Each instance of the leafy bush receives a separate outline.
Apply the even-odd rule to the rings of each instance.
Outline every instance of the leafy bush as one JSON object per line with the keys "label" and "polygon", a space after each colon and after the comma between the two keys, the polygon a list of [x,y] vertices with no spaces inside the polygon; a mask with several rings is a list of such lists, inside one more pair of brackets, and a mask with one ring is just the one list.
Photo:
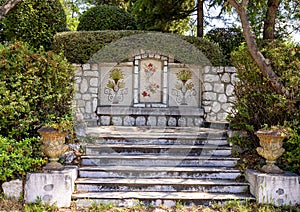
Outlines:
{"label": "leafy bush", "polygon": [[234,110],[229,118],[232,123],[232,127],[236,129],[247,131],[257,145],[257,139],[253,133],[266,124],[269,126],[276,125],[283,125],[290,128],[292,132],[290,137],[285,144],[286,151],[283,156],[281,162],[284,167],[294,171],[299,171],[299,161],[300,141],[299,137],[300,129],[300,115],[299,106],[295,103],[294,99],[300,96],[300,47],[277,41],[261,44],[261,49],[263,54],[272,61],[272,66],[283,83],[292,95],[292,99],[288,99],[284,96],[276,93],[272,87],[270,81],[264,77],[248,53],[247,49],[244,45],[232,54],[234,64],[237,68],[237,73],[240,80],[235,86],[236,101],[233,108]]}
{"label": "leafy bush", "polygon": [[8,46],[0,45],[0,131],[3,136],[20,140],[27,137],[36,135],[36,129],[49,122],[58,122],[70,118],[72,113],[72,102],[74,86],[73,78],[73,66],[66,61],[63,57],[52,52],[46,52],[42,47],[39,51],[35,51],[26,44],[19,42]]}
{"label": "leafy bush", "polygon": [[231,65],[231,59],[230,61],[231,55],[230,57],[231,52],[241,45],[241,43],[245,41],[244,40],[243,35],[241,29],[235,28],[216,28],[211,30],[207,33],[205,37],[209,39],[211,41],[217,43],[220,47],[224,56],[225,56],[225,61],[226,65]]}
{"label": "leafy bush", "polygon": [[[134,34],[149,33],[144,31],[113,31],[108,30],[104,31],[94,31],[86,32],[88,31],[76,32],[65,32],[59,33],[54,36],[53,48],[55,52],[63,51],[65,55],[69,62],[82,64],[87,62],[93,55],[107,44],[118,40],[124,37],[134,35]],[[224,57],[218,45],[207,40],[206,39],[189,36],[182,36],[181,38],[194,45],[203,52],[203,53],[210,61],[215,66],[223,64],[223,59]]]}
{"label": "leafy bush", "polygon": [[78,31],[83,31],[83,30],[87,31],[104,30],[131,30],[136,29],[136,24],[134,18],[127,12],[123,9],[120,8],[116,6],[102,5],[98,5],[96,6],[91,8],[82,14],[79,19],[79,24],[77,28]]}
{"label": "leafy bush", "polygon": [[42,157],[43,156],[38,154],[41,153],[37,144],[39,139],[35,138],[27,138],[19,141],[12,139],[6,138],[0,135],[0,162],[1,166],[0,173],[0,182],[3,182],[12,179],[20,178],[26,175],[26,172],[31,171],[35,171],[45,162]]}
{"label": "leafy bush", "polygon": [[20,41],[27,42],[31,45],[37,48],[43,46],[47,51],[51,46],[53,35],[57,32],[66,30],[66,17],[62,6],[59,0],[23,0],[12,9],[5,17],[2,22],[4,40],[9,41],[19,40]]}

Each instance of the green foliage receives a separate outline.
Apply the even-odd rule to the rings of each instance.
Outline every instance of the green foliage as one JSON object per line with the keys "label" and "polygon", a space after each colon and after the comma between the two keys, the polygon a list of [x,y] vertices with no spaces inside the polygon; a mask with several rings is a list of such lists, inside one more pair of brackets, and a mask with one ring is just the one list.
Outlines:
{"label": "green foliage", "polygon": [[[111,31],[108,30],[104,31],[92,31],[88,32],[84,31],[80,32],[67,32],[59,33],[54,36],[53,48],[55,52],[63,51],[65,55],[69,62],[76,63],[80,64],[85,63],[96,53],[101,49],[108,44],[116,41],[122,38],[133,35],[139,34],[146,33],[145,31]],[[208,39],[194,37],[190,36],[180,36],[180,38],[192,44],[202,52],[210,61],[214,66],[222,65],[224,57],[218,45],[207,40]],[[175,42],[171,48],[174,49],[178,47]],[[158,41],[164,44],[165,41]],[[131,47],[136,49],[136,46]],[[185,56],[190,57],[190,54]]]}
{"label": "green foliage", "polygon": [[27,42],[31,45],[37,48],[43,46],[47,51],[51,46],[52,38],[55,33],[59,31],[64,31],[66,28],[66,17],[63,9],[61,4],[59,0],[23,0],[12,9],[5,17],[2,22],[3,31],[3,35],[2,39],[6,41],[12,41],[17,40]]}
{"label": "green foliage", "polygon": [[182,38],[195,46],[201,51],[202,51],[204,55],[208,58],[213,66],[220,66],[225,64],[224,57],[224,56],[219,46],[219,45],[204,38],[202,38],[191,36],[182,36]]}
{"label": "green foliage", "polygon": [[142,30],[155,31],[167,32],[178,33],[182,33],[186,31],[188,27],[189,16],[192,12],[196,3],[192,0],[178,1],[173,0],[169,1],[161,0],[157,1],[147,0],[138,0],[133,3],[132,13],[137,21],[138,25],[138,29]]}
{"label": "green foliage", "polygon": [[94,7],[93,7],[88,10],[81,15],[79,19],[79,24],[77,28],[78,31],[84,31],[105,30],[132,30],[136,29],[136,24],[134,18],[127,12],[123,9],[120,8],[116,6],[103,5],[99,5]]}
{"label": "green foliage", "polygon": [[40,167],[45,161],[43,160],[41,155],[39,155],[40,151],[38,145],[38,138],[29,138],[23,139],[19,141],[12,139],[6,138],[0,135],[0,162],[1,166],[0,171],[0,183],[12,179],[21,178],[25,176],[28,171],[36,171],[38,167]]}
{"label": "green foliage", "polygon": [[9,46],[0,45],[0,129],[2,135],[19,140],[28,136],[36,135],[36,129],[47,123],[59,123],[62,121],[71,120],[72,114],[72,101],[74,88],[73,75],[74,73],[72,65],[67,62],[63,57],[52,52],[47,52],[42,48],[36,52],[26,44],[19,42]]}
{"label": "green foliage", "polygon": [[225,58],[224,58],[226,65],[231,65],[231,59],[230,61],[231,55],[230,57],[231,52],[241,45],[241,43],[245,41],[244,40],[243,35],[241,30],[237,28],[218,28],[210,30],[206,35],[206,38],[218,44],[221,48],[223,54]]}
{"label": "green foliage", "polygon": [[282,82],[294,98],[289,99],[275,92],[271,85],[270,81],[264,77],[248,53],[247,49],[244,45],[232,54],[233,61],[237,69],[238,78],[241,80],[235,84],[235,88],[236,102],[233,108],[234,110],[230,117],[232,123],[232,127],[236,129],[247,131],[253,139],[258,139],[252,134],[266,124],[270,126],[276,125],[290,127],[292,131],[291,135],[286,143],[287,149],[282,160],[286,167],[294,171],[299,169],[299,160],[300,142],[299,138],[300,126],[299,122],[300,118],[300,114],[299,107],[293,99],[300,96],[300,52],[299,46],[295,46],[291,44],[274,41],[260,44],[262,53],[272,61],[272,66],[276,73],[280,78]]}

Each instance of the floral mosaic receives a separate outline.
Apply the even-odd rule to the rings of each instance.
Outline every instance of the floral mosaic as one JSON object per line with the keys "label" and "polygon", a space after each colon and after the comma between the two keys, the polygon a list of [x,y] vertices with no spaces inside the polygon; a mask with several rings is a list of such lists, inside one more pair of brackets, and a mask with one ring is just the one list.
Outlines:
{"label": "floral mosaic", "polygon": [[128,88],[125,88],[124,75],[121,69],[116,69],[118,68],[111,70],[109,73],[109,79],[105,89],[104,92],[108,96],[108,100],[114,104],[118,104],[123,101],[123,96],[128,93]]}
{"label": "floral mosaic", "polygon": [[160,85],[152,81],[152,78],[154,74],[155,74],[157,70],[155,66],[151,63],[147,63],[149,64],[144,64],[144,72],[143,72],[145,76],[146,81],[145,83],[144,90],[142,92],[142,96],[145,97],[152,97],[150,96],[158,92],[160,88]]}
{"label": "floral mosaic", "polygon": [[176,84],[175,89],[172,90],[172,94],[176,96],[176,102],[182,105],[188,105],[188,98],[196,95],[196,91],[194,88],[194,84],[192,80],[192,72],[189,70],[184,69],[176,73],[176,77],[178,81]]}

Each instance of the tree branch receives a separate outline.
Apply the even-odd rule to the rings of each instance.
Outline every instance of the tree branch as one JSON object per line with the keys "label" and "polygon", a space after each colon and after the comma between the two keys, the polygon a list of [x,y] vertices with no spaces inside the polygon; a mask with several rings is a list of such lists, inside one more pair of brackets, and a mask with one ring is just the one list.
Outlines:
{"label": "tree branch", "polygon": [[7,0],[0,8],[0,20],[2,20],[7,13],[16,5],[23,0]]}
{"label": "tree branch", "polygon": [[289,92],[284,86],[281,82],[279,78],[273,70],[272,65],[271,67],[270,61],[263,56],[258,47],[252,34],[251,29],[250,23],[248,19],[247,13],[246,11],[247,5],[243,6],[245,4],[249,1],[247,0],[242,0],[242,5],[235,0],[228,0],[227,3],[228,4],[232,5],[236,10],[240,17],[242,25],[243,31],[244,36],[251,56],[261,71],[264,77],[270,80],[273,88],[274,88],[277,93],[284,95],[288,98],[290,98],[290,94]]}

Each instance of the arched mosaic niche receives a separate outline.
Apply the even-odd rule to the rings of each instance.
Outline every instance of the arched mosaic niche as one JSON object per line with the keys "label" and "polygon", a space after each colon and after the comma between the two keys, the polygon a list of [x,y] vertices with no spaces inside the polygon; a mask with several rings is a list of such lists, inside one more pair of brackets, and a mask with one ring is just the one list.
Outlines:
{"label": "arched mosaic niche", "polygon": [[107,125],[112,123],[118,125],[161,125],[184,126],[188,123],[192,126],[196,125],[199,126],[203,117],[203,109],[201,109],[201,102],[202,88],[201,78],[203,73],[204,67],[210,65],[209,61],[202,52],[189,43],[183,40],[177,35],[158,33],[147,33],[126,37],[103,48],[89,60],[89,64],[98,64],[99,76],[98,102],[96,112],[99,118],[98,125]]}

